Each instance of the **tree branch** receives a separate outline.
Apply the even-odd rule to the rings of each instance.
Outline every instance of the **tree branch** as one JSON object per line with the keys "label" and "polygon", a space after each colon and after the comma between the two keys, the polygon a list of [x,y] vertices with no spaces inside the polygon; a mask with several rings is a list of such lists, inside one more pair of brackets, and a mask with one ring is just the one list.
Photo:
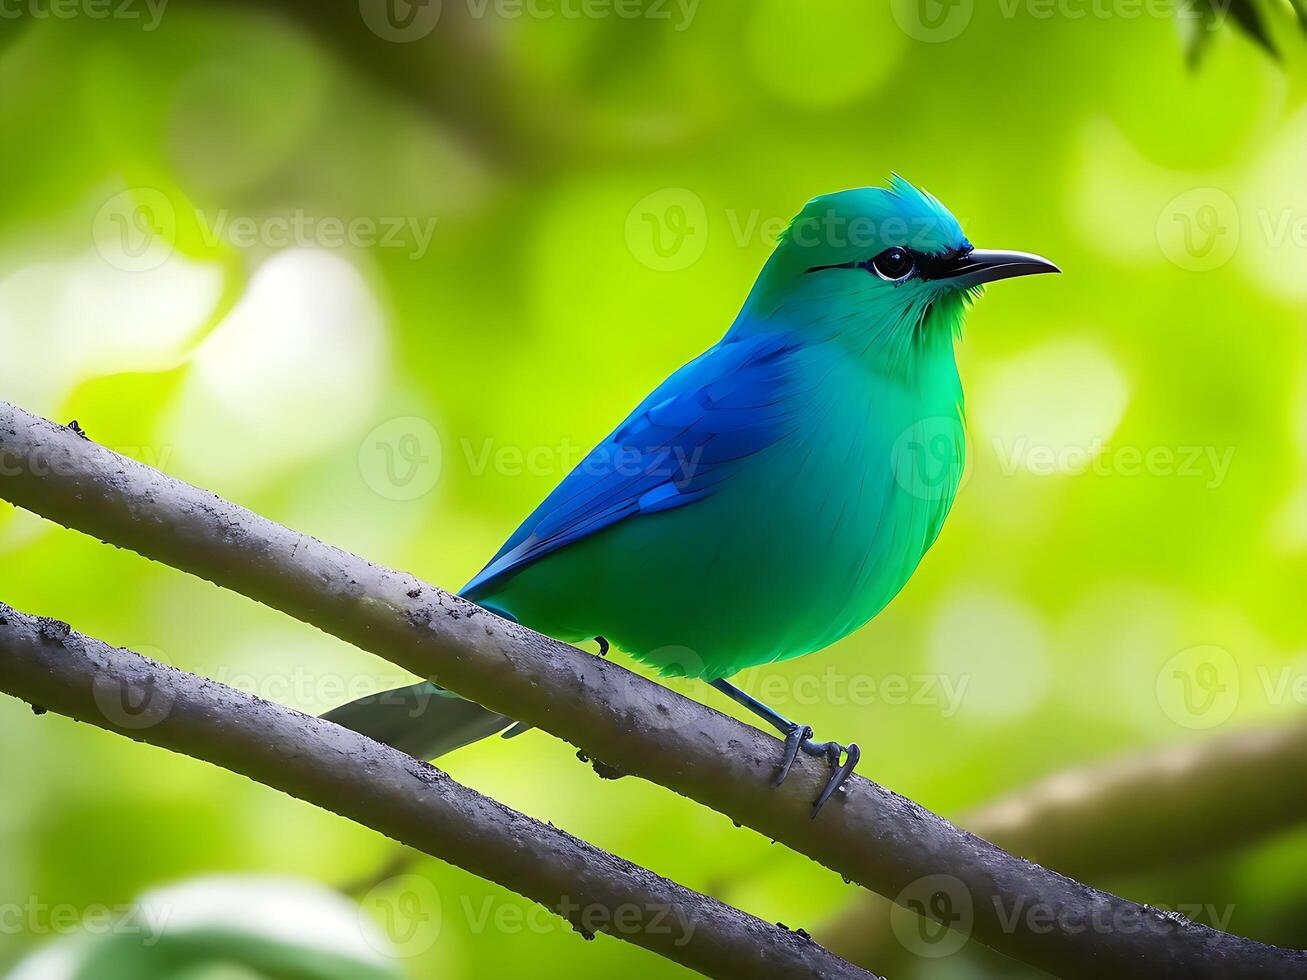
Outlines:
{"label": "tree branch", "polygon": [[661,877],[462,786],[440,770],[348,730],[73,632],[65,623],[24,615],[0,602],[0,689],[33,704],[129,737],[210,762],[348,818],[519,893],[567,919],[583,935],[605,932],[715,978],[841,978],[865,980],[871,975],[836,958],[804,935],[766,922]]}
{"label": "tree branch", "polygon": [[68,430],[0,402],[0,496],[50,519],[234,589],[427,677],[489,708],[554,734],[617,771],[659,783],[793,848],[874,891],[904,900],[903,891],[947,875],[953,906],[930,902],[926,911],[999,951],[1063,977],[1224,978],[1241,975],[1307,977],[1307,956],[1239,938],[1100,892],[1008,854],[884,788],[858,777],[813,822],[809,805],[828,776],[823,762],[801,757],[784,787],[769,784],[782,752],[778,740],[606,661],[499,619],[455,596],[312,539],[89,442]]}
{"label": "tree branch", "polygon": [[460,4],[443,4],[429,33],[417,25],[416,38],[402,44],[380,37],[369,28],[359,0],[212,0],[187,6],[248,8],[263,14],[274,12],[289,20],[381,88],[398,103],[416,107],[428,113],[498,166],[539,166],[560,152],[559,134],[565,130],[566,113],[534,101],[528,110],[519,105],[519,93],[533,90],[518,74],[507,53],[501,26]]}
{"label": "tree branch", "polygon": [[[1132,753],[1099,763],[1058,773],[961,816],[959,823],[982,838],[1071,877],[1101,880],[1107,876],[1168,867],[1242,846],[1303,822],[1307,815],[1307,721],[1247,729],[1197,742]],[[883,969],[897,951],[890,929],[891,904],[877,895],[860,895],[818,935],[824,945],[856,962],[876,961]]]}
{"label": "tree branch", "polygon": [[[420,22],[410,43],[398,43],[381,37],[369,28],[361,0],[189,0],[176,8],[248,10],[279,17],[307,35],[398,104],[421,110],[495,166],[504,168],[548,166],[569,152],[564,133],[570,138],[567,109],[540,100],[519,104],[519,92],[536,92],[542,81],[526,76],[509,59],[500,26],[460,4],[447,4],[436,11],[436,21],[427,32]],[[0,48],[46,21],[32,4],[15,4],[5,10],[5,29],[0,34]],[[550,92],[555,103],[562,93]],[[385,6],[376,3],[372,8],[380,12]]]}
{"label": "tree branch", "polygon": [[1242,730],[1220,737],[1133,753],[1093,765],[1057,773],[1015,794],[988,804],[961,821],[974,832],[1008,849],[1073,877],[1102,876],[1179,863],[1226,848],[1233,848],[1302,822],[1307,816],[1307,722]]}

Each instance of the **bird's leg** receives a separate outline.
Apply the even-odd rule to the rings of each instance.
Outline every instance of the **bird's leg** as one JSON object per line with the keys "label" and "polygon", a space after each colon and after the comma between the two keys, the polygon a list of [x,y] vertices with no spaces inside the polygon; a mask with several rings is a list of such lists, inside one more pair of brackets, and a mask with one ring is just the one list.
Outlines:
{"label": "bird's leg", "polygon": [[860,747],[855,743],[850,743],[847,747],[835,742],[816,743],[812,741],[814,733],[812,728],[789,720],[779,713],[723,679],[708,682],[712,686],[765,720],[779,731],[786,738],[782,763],[772,783],[778,787],[785,781],[800,750],[810,756],[827,758],[833,771],[827,784],[814,804],[812,814],[814,818],[829,799],[848,779],[860,759]]}

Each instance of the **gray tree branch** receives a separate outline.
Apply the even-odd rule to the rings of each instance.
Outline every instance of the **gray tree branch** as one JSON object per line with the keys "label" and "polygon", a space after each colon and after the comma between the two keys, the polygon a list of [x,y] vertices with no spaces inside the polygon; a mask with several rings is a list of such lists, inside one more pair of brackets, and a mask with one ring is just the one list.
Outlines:
{"label": "gray tree branch", "polygon": [[562,738],[616,771],[659,783],[793,848],[871,890],[914,905],[913,891],[945,877],[945,903],[932,894],[924,910],[999,951],[1063,977],[1182,978],[1307,977],[1307,955],[1238,938],[1107,894],[1010,855],[882,787],[857,776],[814,822],[809,805],[829,775],[822,761],[801,757],[783,788],[770,786],[782,749],[778,740],[606,661],[500,619],[447,592],[314,540],[94,444],[71,431],[0,402],[0,497],[55,521],[240,592],[355,644],[486,706]]}
{"label": "gray tree branch", "polygon": [[586,936],[602,931],[711,976],[723,978],[841,978],[867,980],[871,975],[833,956],[804,935],[766,922],[668,880],[478,794],[432,766],[348,730],[73,632],[65,623],[24,615],[0,602],[0,689],[30,703],[126,736],[216,764],[355,821],[487,879],[495,881],[559,914]]}
{"label": "gray tree branch", "polygon": [[[1160,869],[1236,849],[1307,820],[1307,720],[1288,724],[1250,728],[1196,742],[1151,749],[1060,772],[961,816],[958,824],[995,844],[1073,878],[1100,881],[1112,875]],[[900,951],[891,933],[891,904],[878,895],[860,895],[818,934],[824,945],[857,963],[875,962],[885,970]]]}

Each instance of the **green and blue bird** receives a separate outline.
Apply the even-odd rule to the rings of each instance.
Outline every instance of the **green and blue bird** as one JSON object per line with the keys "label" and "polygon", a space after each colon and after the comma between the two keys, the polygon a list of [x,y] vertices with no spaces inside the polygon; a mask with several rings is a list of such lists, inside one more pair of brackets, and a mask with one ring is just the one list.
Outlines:
{"label": "green and blue bird", "polygon": [[[666,379],[550,493],[460,594],[490,611],[561,640],[608,643],[665,674],[700,677],[773,725],[786,739],[775,782],[783,781],[799,751],[829,758],[833,775],[814,804],[814,815],[849,776],[860,754],[856,743],[814,742],[812,728],[781,716],[728,681],[743,669],[815,653],[865,625],[903,588],[942,529],[964,471],[964,398],[954,352],[967,308],[986,282],[1059,270],[1035,254],[976,250],[948,210],[935,198],[896,176],[887,188],[858,188],[815,198],[792,220],[724,338]],[[329,713],[331,720],[428,759],[507,728],[514,735],[521,727],[429,682],[350,703]]]}

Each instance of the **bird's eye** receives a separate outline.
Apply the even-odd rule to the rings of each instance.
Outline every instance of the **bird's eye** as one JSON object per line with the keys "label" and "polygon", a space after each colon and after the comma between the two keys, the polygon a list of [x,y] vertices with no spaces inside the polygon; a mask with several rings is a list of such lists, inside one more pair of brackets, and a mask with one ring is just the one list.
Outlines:
{"label": "bird's eye", "polygon": [[901,282],[910,277],[915,271],[915,265],[912,255],[905,249],[901,247],[892,247],[874,257],[870,263],[871,270],[882,279],[892,282]]}

